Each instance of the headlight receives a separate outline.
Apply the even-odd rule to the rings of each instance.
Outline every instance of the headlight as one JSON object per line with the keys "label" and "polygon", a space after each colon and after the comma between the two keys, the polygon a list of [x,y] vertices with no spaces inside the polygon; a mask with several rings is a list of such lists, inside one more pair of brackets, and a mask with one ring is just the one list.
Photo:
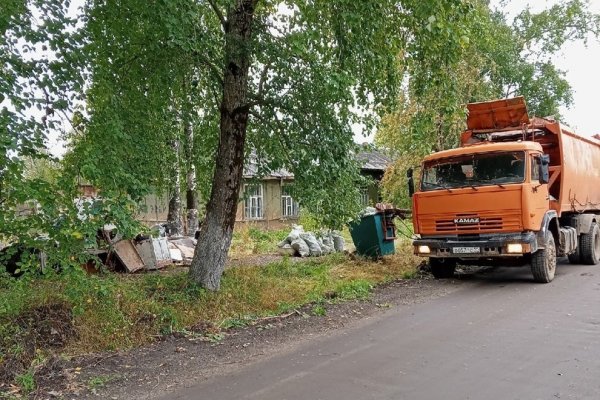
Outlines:
{"label": "headlight", "polygon": [[417,250],[419,254],[430,254],[431,252],[431,248],[430,250],[429,246],[424,245],[420,245]]}
{"label": "headlight", "polygon": [[508,244],[507,248],[507,252],[509,253],[516,254],[522,254],[523,252],[523,245],[521,244]]}

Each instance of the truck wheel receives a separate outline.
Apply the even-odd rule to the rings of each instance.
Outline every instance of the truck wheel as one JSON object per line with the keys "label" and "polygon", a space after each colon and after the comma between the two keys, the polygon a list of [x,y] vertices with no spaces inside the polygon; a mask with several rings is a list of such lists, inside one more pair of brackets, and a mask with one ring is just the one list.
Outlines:
{"label": "truck wheel", "polygon": [[590,232],[585,234],[583,232],[580,236],[579,241],[581,256],[581,260],[584,264],[593,265],[597,264],[600,260],[600,229],[597,224],[593,222],[590,227]]}
{"label": "truck wheel", "polygon": [[554,278],[557,260],[556,257],[556,251],[554,239],[552,234],[548,233],[544,249],[540,249],[532,255],[531,265],[531,269],[533,276],[535,282],[544,283],[550,283]]}
{"label": "truck wheel", "polygon": [[573,264],[580,264],[581,262],[580,246],[578,246],[575,252],[570,254],[567,256],[570,263]]}
{"label": "truck wheel", "polygon": [[429,263],[431,270],[431,272],[436,279],[442,279],[453,278],[456,266],[456,261],[451,259],[439,258],[429,258]]}

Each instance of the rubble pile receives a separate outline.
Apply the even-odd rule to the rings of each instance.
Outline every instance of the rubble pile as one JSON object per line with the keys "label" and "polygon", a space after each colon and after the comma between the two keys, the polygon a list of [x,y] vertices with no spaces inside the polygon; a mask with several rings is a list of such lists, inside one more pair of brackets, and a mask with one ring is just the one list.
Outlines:
{"label": "rubble pile", "polygon": [[[151,230],[159,237],[154,237],[147,235],[139,235],[132,240],[117,240],[109,241],[109,245],[107,260],[113,252],[119,262],[121,268],[130,273],[142,270],[153,270],[160,269],[172,264],[190,265],[194,254],[194,250],[197,243],[196,239],[192,237],[180,236],[175,236],[167,237],[166,232],[162,226],[157,226]],[[109,237],[107,234],[102,236]]]}

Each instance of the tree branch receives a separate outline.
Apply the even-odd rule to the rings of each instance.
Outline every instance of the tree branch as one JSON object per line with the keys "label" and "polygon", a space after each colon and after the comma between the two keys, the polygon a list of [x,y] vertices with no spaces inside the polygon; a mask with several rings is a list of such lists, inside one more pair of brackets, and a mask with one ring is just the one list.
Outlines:
{"label": "tree branch", "polygon": [[210,5],[220,22],[224,30],[226,30],[227,25],[227,21],[222,12],[217,5],[214,0],[208,0],[208,1]]}
{"label": "tree branch", "polygon": [[254,110],[250,110],[249,113],[252,116],[256,118],[268,126],[274,131],[280,133],[275,135],[280,145],[283,154],[290,166],[296,164],[290,154],[289,150],[290,146],[285,135],[286,131],[286,127],[276,115],[269,119],[266,118],[262,115]]}
{"label": "tree branch", "polygon": [[270,61],[269,63],[265,64],[261,73],[258,86],[257,96],[262,98],[263,96],[264,91],[264,87],[267,77],[268,71],[271,65]]}
{"label": "tree branch", "polygon": [[199,63],[206,65],[220,84],[223,85],[223,81],[222,72],[212,61],[202,54],[199,52],[195,51],[191,54],[195,57],[201,62]]}

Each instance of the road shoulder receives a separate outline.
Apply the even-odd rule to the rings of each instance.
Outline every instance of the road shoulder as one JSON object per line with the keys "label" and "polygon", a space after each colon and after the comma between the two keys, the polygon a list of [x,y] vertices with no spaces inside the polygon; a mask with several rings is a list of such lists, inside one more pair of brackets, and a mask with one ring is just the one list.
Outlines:
{"label": "road shoulder", "polygon": [[103,354],[71,360],[67,368],[73,377],[73,386],[81,392],[68,397],[72,398],[137,399],[152,399],[162,397],[173,391],[216,376],[227,374],[247,365],[293,350],[305,342],[368,322],[372,319],[384,317],[389,310],[421,303],[446,295],[459,289],[465,283],[459,280],[437,281],[430,279],[397,280],[375,288],[369,299],[339,302],[332,301],[323,305],[323,309],[316,314],[312,304],[282,316],[258,320],[254,325],[234,328],[209,338],[192,335],[169,336],[149,346],[126,352]]}

